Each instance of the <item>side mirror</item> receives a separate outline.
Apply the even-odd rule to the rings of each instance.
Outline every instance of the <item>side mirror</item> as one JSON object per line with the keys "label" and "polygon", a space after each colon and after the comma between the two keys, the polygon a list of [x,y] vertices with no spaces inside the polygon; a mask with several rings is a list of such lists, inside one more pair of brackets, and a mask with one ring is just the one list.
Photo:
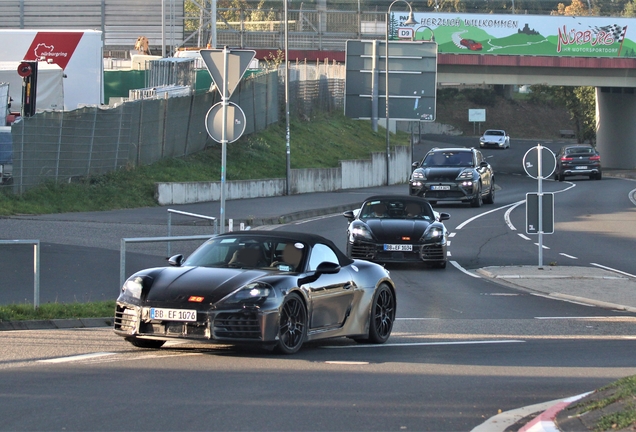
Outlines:
{"label": "side mirror", "polygon": [[335,274],[339,272],[341,268],[339,264],[325,261],[319,264],[316,269],[316,274]]}
{"label": "side mirror", "polygon": [[480,167],[488,167],[489,165],[486,161],[482,161],[481,163],[480,161]]}
{"label": "side mirror", "polygon": [[184,261],[184,257],[182,254],[178,254],[168,258],[168,262],[171,266],[180,267]]}
{"label": "side mirror", "polygon": [[343,212],[343,216],[349,220],[350,221],[351,221],[356,218],[355,217],[354,212],[351,210]]}
{"label": "side mirror", "polygon": [[420,162],[418,161],[416,161],[412,163],[412,167],[415,169],[420,167]]}
{"label": "side mirror", "polygon": [[439,215],[439,219],[440,221],[449,220],[450,218],[450,214],[445,212],[440,212]]}

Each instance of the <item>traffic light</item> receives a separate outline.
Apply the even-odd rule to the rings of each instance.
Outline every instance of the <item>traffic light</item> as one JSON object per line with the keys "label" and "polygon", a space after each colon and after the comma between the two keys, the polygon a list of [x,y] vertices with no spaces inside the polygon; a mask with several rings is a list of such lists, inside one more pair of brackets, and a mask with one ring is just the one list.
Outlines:
{"label": "traffic light", "polygon": [[38,65],[37,61],[22,61],[18,67],[18,74],[23,78],[22,93],[22,102],[21,115],[25,117],[29,117],[34,115],[36,111],[37,76]]}

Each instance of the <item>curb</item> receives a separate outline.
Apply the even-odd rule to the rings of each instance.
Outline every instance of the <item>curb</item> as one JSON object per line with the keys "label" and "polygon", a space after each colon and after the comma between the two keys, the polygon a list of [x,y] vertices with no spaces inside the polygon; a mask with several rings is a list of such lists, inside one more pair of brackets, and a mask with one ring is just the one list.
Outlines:
{"label": "curb", "polygon": [[101,318],[87,318],[65,319],[37,320],[9,321],[0,321],[0,331],[29,330],[47,330],[64,329],[85,328],[112,327],[114,324],[114,318],[110,317],[103,317]]}

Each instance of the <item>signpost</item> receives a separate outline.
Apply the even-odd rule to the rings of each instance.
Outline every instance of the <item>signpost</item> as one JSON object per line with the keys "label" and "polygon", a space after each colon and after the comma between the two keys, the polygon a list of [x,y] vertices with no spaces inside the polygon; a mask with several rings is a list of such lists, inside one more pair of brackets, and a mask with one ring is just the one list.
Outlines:
{"label": "signpost", "polygon": [[[437,58],[437,43],[429,41],[389,41],[390,48],[389,75],[390,79],[388,96],[390,103],[391,120],[410,121],[434,121],[436,116]],[[346,44],[346,64],[345,115],[350,118],[359,119],[370,119],[377,124],[379,99],[386,98],[386,80],[378,78],[382,74],[386,74],[386,43],[382,41],[362,40],[363,41],[349,40]]]}
{"label": "signpost", "polygon": [[556,166],[556,159],[554,153],[548,148],[538,144],[537,146],[530,149],[525,153],[523,160],[523,165],[524,169],[529,176],[538,180],[538,190],[537,194],[526,194],[526,234],[538,234],[539,242],[538,241],[539,268],[543,267],[543,234],[552,234],[554,230],[554,193],[544,194],[542,190],[542,179],[552,175]]}
{"label": "signpost", "polygon": [[256,53],[254,50],[233,50],[225,47],[221,49],[205,49],[200,51],[203,60],[221,96],[222,101],[211,108],[206,117],[206,128],[210,137],[222,144],[220,215],[220,233],[225,233],[225,204],[227,144],[236,140],[243,134],[245,127],[245,115],[239,106],[228,101]]}

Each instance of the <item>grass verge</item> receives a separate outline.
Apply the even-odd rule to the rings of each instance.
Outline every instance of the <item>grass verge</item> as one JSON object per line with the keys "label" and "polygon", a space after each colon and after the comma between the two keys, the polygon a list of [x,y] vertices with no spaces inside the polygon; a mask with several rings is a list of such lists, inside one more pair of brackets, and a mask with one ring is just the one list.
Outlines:
{"label": "grass verge", "polygon": [[67,304],[61,303],[49,303],[40,305],[36,310],[32,304],[25,303],[0,306],[0,321],[44,320],[53,319],[92,318],[110,317],[114,316],[115,306],[115,300],[105,301],[83,303],[71,303]]}
{"label": "grass verge", "polygon": [[[221,181],[221,144],[215,144],[198,153],[182,157],[165,159],[149,166],[123,168],[107,174],[85,178],[73,183],[55,184],[51,182],[29,190],[20,197],[11,193],[0,193],[0,216],[23,214],[42,214],[107,210],[156,206],[155,182],[176,182]],[[370,122],[349,119],[340,113],[322,113],[307,121],[293,118],[290,124],[290,154],[291,168],[326,168],[337,167],[340,160],[369,159],[372,152],[386,151],[386,140],[384,128],[374,132]],[[280,122],[259,133],[246,136],[227,146],[226,180],[236,180],[282,178],[286,177],[286,122]],[[390,145],[409,145],[409,133],[399,132],[391,137]]]}

